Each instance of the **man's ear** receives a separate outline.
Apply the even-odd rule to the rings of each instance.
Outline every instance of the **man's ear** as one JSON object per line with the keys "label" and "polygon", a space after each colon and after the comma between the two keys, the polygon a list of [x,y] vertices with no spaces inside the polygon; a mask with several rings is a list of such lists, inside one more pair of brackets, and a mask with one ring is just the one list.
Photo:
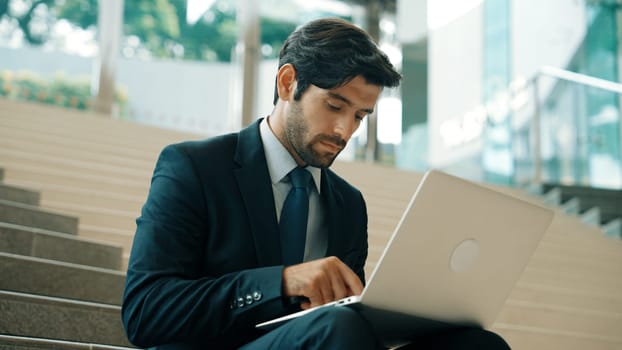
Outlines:
{"label": "man's ear", "polygon": [[288,101],[294,98],[295,91],[297,84],[295,67],[291,64],[285,64],[279,68],[277,75],[277,90],[279,97],[279,99]]}

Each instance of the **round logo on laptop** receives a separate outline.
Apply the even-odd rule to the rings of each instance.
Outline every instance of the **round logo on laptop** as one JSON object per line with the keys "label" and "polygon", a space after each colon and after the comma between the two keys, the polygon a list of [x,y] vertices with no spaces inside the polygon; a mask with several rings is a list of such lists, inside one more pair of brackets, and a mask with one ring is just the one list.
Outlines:
{"label": "round logo on laptop", "polygon": [[463,272],[469,270],[473,265],[477,258],[479,254],[480,249],[478,241],[474,239],[467,239],[458,244],[454,250],[451,257],[450,262],[450,267],[452,271],[457,272]]}

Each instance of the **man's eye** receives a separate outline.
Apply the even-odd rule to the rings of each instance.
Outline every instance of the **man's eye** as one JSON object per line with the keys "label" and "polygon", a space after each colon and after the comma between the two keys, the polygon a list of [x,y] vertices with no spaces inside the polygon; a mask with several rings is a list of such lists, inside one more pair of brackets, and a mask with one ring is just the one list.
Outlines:
{"label": "man's eye", "polygon": [[336,111],[340,111],[342,109],[338,106],[333,105],[329,103],[327,105],[330,110]]}
{"label": "man's eye", "polygon": [[358,121],[362,121],[364,119],[365,115],[355,115],[356,120]]}

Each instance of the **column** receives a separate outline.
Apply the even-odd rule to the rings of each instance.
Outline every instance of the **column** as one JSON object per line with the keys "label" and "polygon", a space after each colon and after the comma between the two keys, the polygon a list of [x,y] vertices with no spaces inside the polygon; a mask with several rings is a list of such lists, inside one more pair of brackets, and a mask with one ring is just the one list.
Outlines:
{"label": "column", "polygon": [[93,86],[95,93],[95,111],[115,118],[117,112],[115,106],[115,78],[118,62],[119,45],[122,33],[123,17],[123,8],[124,0],[100,0],[98,3],[98,24],[99,46],[99,57],[96,62]]}
{"label": "column", "polygon": [[[377,109],[375,109],[373,113],[368,116],[367,123],[367,143],[365,153],[365,161],[372,162],[379,160],[379,150],[377,136]],[[380,7],[379,0],[369,0],[367,3],[366,14],[367,12],[366,21],[366,30],[374,40],[378,44],[380,37],[380,30],[379,26],[380,18]]]}
{"label": "column", "polygon": [[260,56],[260,17],[259,10],[260,2],[253,0],[241,0],[238,5],[237,18],[239,31],[238,48],[239,62],[242,70],[241,93],[241,107],[240,111],[241,115],[237,117],[241,120],[242,126],[246,126],[252,123],[257,117],[256,103],[257,97],[257,85]]}

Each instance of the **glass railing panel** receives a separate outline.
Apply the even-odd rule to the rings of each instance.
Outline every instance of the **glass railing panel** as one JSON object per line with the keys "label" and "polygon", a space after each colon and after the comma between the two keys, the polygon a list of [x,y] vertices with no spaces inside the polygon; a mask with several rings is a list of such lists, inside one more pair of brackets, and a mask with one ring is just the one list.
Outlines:
{"label": "glass railing panel", "polygon": [[576,81],[541,75],[537,79],[537,85],[531,84],[525,88],[524,92],[529,98],[516,109],[512,116],[512,144],[515,167],[515,183],[544,182],[617,189],[622,188],[622,172],[620,112],[620,92]]}

